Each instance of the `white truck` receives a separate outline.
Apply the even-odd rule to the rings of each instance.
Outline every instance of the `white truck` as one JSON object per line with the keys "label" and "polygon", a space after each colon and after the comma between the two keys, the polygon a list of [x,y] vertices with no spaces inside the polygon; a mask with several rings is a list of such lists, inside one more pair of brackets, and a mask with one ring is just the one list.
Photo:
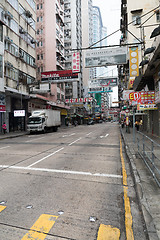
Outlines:
{"label": "white truck", "polygon": [[56,110],[49,110],[45,109],[43,110],[37,110],[33,111],[31,115],[28,120],[27,126],[27,130],[31,133],[32,132],[44,132],[44,133],[50,130],[53,131],[57,131],[58,127],[60,127],[61,123],[60,115],[60,111]]}

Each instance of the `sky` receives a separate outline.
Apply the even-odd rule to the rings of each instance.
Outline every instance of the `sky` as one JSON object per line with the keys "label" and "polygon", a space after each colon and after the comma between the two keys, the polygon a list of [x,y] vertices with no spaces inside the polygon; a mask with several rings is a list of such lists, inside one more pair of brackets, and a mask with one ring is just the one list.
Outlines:
{"label": "sky", "polygon": [[[98,6],[100,9],[102,18],[103,26],[107,27],[107,35],[112,33],[120,28],[120,23],[121,5],[121,0],[93,0],[93,6]],[[120,30],[118,33],[113,35],[107,39],[108,41],[108,45],[110,45],[119,44],[120,34]]]}
{"label": "sky", "polygon": [[[96,6],[100,8],[102,18],[103,26],[107,27],[107,35],[112,34],[112,33],[120,28],[121,2],[121,0],[93,0],[93,6]],[[107,38],[108,44],[109,45],[119,44],[121,34],[120,31],[119,32]],[[112,66],[108,67],[106,74],[109,76],[117,76],[117,66]],[[117,91],[118,87],[115,87],[115,92],[112,93],[112,101],[118,101],[118,96]],[[112,104],[112,108],[113,107],[119,106],[116,104]]]}

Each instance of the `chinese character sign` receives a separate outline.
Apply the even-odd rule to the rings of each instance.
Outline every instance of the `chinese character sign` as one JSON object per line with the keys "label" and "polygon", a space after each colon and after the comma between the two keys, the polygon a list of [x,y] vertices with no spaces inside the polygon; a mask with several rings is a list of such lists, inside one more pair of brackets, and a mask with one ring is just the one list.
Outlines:
{"label": "chinese character sign", "polygon": [[139,69],[138,54],[138,47],[130,47],[129,50],[129,57],[130,73],[130,77],[134,77],[139,76]]}
{"label": "chinese character sign", "polygon": [[131,92],[129,95],[129,100],[131,101],[131,105],[144,104],[155,104],[155,92],[153,91],[144,91],[140,92]]}
{"label": "chinese character sign", "polygon": [[76,73],[74,72],[80,72],[80,53],[79,52],[75,52],[73,53],[72,54],[72,72]]}

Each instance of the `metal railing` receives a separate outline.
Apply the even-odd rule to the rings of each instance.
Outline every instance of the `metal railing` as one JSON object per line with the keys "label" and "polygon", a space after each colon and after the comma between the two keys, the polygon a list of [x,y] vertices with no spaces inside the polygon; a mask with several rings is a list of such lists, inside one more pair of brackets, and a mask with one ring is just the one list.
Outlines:
{"label": "metal railing", "polygon": [[137,138],[138,151],[140,155],[143,159],[146,165],[157,183],[160,188],[160,144],[157,143],[153,140],[144,134],[140,132],[137,132],[136,136]]}

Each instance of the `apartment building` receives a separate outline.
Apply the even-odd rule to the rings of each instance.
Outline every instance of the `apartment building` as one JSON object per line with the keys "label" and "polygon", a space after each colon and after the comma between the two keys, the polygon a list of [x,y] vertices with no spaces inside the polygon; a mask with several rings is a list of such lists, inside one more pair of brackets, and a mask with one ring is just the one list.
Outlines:
{"label": "apartment building", "polygon": [[[81,49],[82,45],[82,35],[81,14],[81,0],[76,0],[78,1],[72,0],[64,0],[64,25],[65,23],[64,32],[64,36],[65,56],[65,69],[67,70],[72,69],[72,49]],[[83,97],[83,81],[82,74],[83,76],[82,67],[82,53],[80,56],[81,73],[79,73],[79,81],[70,83],[66,83],[65,88],[66,86],[66,99]]]}
{"label": "apartment building", "polygon": [[[82,0],[82,48],[85,49],[87,48],[93,44],[93,11],[92,0]],[[88,96],[89,86],[89,80],[92,79],[93,79],[93,69],[91,68],[85,68],[85,50],[82,52],[83,66],[82,64],[83,70],[83,83],[84,93],[84,97],[86,97]]]}
{"label": "apartment building", "polygon": [[[7,125],[7,131],[12,131],[20,129],[24,130],[27,118],[28,103],[29,93],[29,84],[34,83],[36,78],[36,67],[35,63],[36,53],[35,48],[36,46],[35,41],[36,9],[36,5],[34,0],[26,0],[22,1],[16,0],[1,0],[0,5],[0,95],[1,99],[0,116],[0,125],[4,120]],[[20,116],[14,117],[14,110],[23,110],[21,118]]]}
{"label": "apartment building", "polygon": [[50,108],[63,109],[63,113],[64,111],[66,116],[67,114],[65,103],[65,83],[61,82],[59,83],[55,83],[50,81],[47,83],[41,81],[41,73],[46,72],[63,71],[65,66],[64,63],[64,4],[64,0],[46,0],[48,1],[40,0],[36,0],[36,44],[37,42],[36,51],[37,78],[37,82],[39,83],[38,87],[33,87],[32,93],[38,93],[42,95],[47,99],[50,104]]}

